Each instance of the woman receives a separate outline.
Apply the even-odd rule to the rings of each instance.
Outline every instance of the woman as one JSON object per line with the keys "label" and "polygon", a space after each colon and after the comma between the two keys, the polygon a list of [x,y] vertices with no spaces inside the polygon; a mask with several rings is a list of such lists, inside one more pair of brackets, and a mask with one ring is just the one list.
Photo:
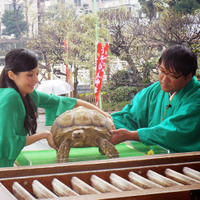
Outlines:
{"label": "woman", "polygon": [[52,148],[57,149],[54,143],[52,135],[50,131],[45,131],[38,133],[36,133],[37,126],[36,113],[38,107],[45,109],[46,119],[46,125],[52,125],[54,119],[65,111],[79,106],[83,106],[88,108],[97,110],[107,117],[109,117],[109,115],[88,102],[83,101],[78,99],[46,94],[35,90],[34,89],[35,84],[38,83],[38,62],[36,56],[31,52],[25,49],[13,49],[5,56],[5,66],[0,77],[0,167],[12,167],[16,158],[25,145],[29,145],[41,139],[47,139],[48,143]]}

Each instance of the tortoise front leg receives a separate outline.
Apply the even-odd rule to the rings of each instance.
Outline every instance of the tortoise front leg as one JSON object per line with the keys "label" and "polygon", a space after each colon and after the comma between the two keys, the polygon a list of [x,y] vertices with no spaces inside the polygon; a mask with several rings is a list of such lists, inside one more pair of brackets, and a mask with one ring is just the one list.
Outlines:
{"label": "tortoise front leg", "polygon": [[107,140],[108,139],[103,138],[99,138],[98,140],[99,146],[99,151],[101,154],[105,154],[108,158],[118,158],[119,156],[119,154],[117,150],[114,145]]}
{"label": "tortoise front leg", "polygon": [[70,150],[71,144],[71,142],[67,139],[65,139],[61,144],[57,152],[57,162],[67,162],[68,160]]}

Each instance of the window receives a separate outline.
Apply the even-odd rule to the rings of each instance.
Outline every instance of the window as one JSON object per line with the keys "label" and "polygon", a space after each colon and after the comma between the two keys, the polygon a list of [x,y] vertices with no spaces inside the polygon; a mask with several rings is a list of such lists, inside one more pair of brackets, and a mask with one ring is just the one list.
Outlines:
{"label": "window", "polygon": [[77,6],[81,6],[81,0],[74,0],[75,5]]}
{"label": "window", "polygon": [[[13,11],[14,9],[14,8],[13,4],[5,4],[5,10],[8,10]],[[21,4],[17,4],[16,6],[16,10],[23,10],[23,5]]]}

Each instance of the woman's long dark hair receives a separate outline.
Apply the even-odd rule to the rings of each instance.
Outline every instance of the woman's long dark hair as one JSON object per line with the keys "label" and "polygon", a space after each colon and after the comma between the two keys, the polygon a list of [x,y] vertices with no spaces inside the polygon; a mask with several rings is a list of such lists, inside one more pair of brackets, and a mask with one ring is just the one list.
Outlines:
{"label": "woman's long dark hair", "polygon": [[5,67],[4,67],[0,76],[0,88],[14,88],[20,95],[22,99],[24,106],[25,106],[26,114],[24,122],[24,125],[26,129],[29,133],[31,135],[35,133],[36,133],[37,126],[36,117],[36,107],[34,103],[28,93],[24,98],[20,93],[18,88],[14,81],[9,78],[8,73],[11,70],[13,73],[18,74],[18,73],[32,70],[38,66],[38,64],[37,57],[31,52],[25,49],[13,49],[6,55],[5,60]]}

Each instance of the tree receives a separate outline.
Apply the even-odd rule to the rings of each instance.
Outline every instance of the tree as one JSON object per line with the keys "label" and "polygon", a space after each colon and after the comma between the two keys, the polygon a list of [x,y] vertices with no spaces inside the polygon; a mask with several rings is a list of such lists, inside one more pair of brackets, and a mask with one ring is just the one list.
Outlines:
{"label": "tree", "polygon": [[185,14],[189,13],[190,14],[195,13],[193,12],[197,9],[199,9],[200,4],[200,0],[164,0],[164,2],[168,5],[170,10],[172,9],[177,12],[185,13]]}
{"label": "tree", "polygon": [[[68,39],[70,43],[69,50],[69,64],[75,66],[74,70],[76,75],[76,70],[83,69],[88,69],[90,73],[90,77],[87,78],[90,80],[90,84],[92,91],[94,88],[94,78],[96,69],[95,66],[95,50],[96,40],[95,23],[96,19],[95,15],[91,14],[86,14],[88,15],[82,15],[81,17],[77,18],[77,21],[73,24],[74,28],[74,31],[70,31],[68,34]],[[109,40],[109,32],[100,22],[98,25],[98,42],[100,42],[105,43],[108,38]],[[75,84],[79,84],[75,81],[74,85]]]}
{"label": "tree", "polygon": [[[74,96],[76,96],[78,81],[77,77],[78,75],[78,71],[80,68],[89,69],[90,71],[90,77],[87,78],[91,81],[91,85],[93,85],[94,76],[95,48],[95,28],[94,26],[96,18],[93,14],[81,15],[80,17],[75,14],[75,9],[72,7],[68,7],[59,4],[56,6],[49,10],[41,20],[41,24],[40,31],[39,35],[29,42],[28,46],[36,51],[40,54],[43,59],[45,63],[45,69],[49,72],[53,70],[55,64],[68,63],[70,70],[73,71],[74,77]],[[99,22],[99,42],[104,42],[107,40],[104,38],[109,38],[109,32]],[[65,38],[67,40],[68,52],[67,57],[64,50],[64,42]]]}
{"label": "tree", "polygon": [[178,2],[177,2],[175,6],[174,7],[175,11],[178,12],[188,13],[190,14],[194,13],[194,11],[200,8],[200,7],[199,3],[195,0],[182,0]]}
{"label": "tree", "polygon": [[2,17],[2,23],[4,24],[5,28],[2,33],[4,34],[2,35],[7,35],[12,36],[10,35],[14,34],[15,38],[20,39],[22,35],[23,34],[27,32],[27,25],[25,21],[24,22],[24,17],[21,10],[20,9],[16,9],[16,10],[9,11],[11,10],[5,10],[5,11]]}
{"label": "tree", "polygon": [[92,13],[92,10],[89,10],[89,4],[85,4],[87,3],[83,4],[83,5],[80,9],[79,13],[83,14],[87,14]]}
{"label": "tree", "polygon": [[188,46],[192,48],[196,48],[195,46],[199,44],[200,38],[200,13],[198,13],[194,15],[183,15],[174,11],[170,11],[168,10],[164,12],[163,12],[160,19],[156,20],[151,26],[150,24],[149,30],[146,35],[146,39],[149,44],[155,44],[158,46],[163,46],[167,47],[171,45],[178,44],[182,44]]}
{"label": "tree", "polygon": [[111,36],[110,49],[113,54],[120,58],[120,60],[126,61],[136,77],[138,84],[142,81],[140,74],[138,70],[138,67],[148,60],[150,55],[151,55],[152,47],[148,46],[145,41],[143,37],[147,35],[145,34],[146,30],[146,22],[139,19],[135,17],[134,13],[128,12],[123,8],[118,10],[111,10],[107,12],[100,13],[101,19],[105,19],[107,27],[110,31]]}
{"label": "tree", "polygon": [[124,86],[134,86],[136,82],[135,76],[134,75],[132,71],[122,70],[120,70],[116,72],[112,75],[111,80],[110,89],[116,89],[117,87]]}
{"label": "tree", "polygon": [[200,0],[138,0],[141,6],[141,10],[145,15],[146,13],[146,17],[148,17],[149,21],[152,22],[156,16],[156,14],[165,10],[168,8],[169,10],[173,9],[175,12],[179,12],[187,14],[187,13],[191,14],[195,12],[194,11],[200,8]]}
{"label": "tree", "polygon": [[39,54],[41,58],[44,63],[44,64],[43,68],[48,72],[48,76],[47,79],[50,79],[50,72],[54,70],[53,69],[56,64],[65,63],[67,62],[65,53],[64,48],[64,40],[66,39],[68,31],[70,31],[70,29],[74,30],[71,24],[73,24],[76,19],[75,9],[71,8],[66,8],[62,6],[64,5],[59,4],[55,6],[50,8],[49,7],[49,11],[45,13],[45,14],[40,20],[40,30],[38,35],[37,35],[27,43],[27,47],[32,49]]}
{"label": "tree", "polygon": [[141,10],[145,15],[146,13],[146,17],[148,17],[151,22],[154,17],[156,13],[156,11],[155,7],[153,3],[153,0],[148,1],[144,0],[139,0],[139,2],[141,6]]}
{"label": "tree", "polygon": [[24,19],[24,16],[22,12],[22,8],[20,2],[20,0],[11,0],[12,5],[12,9],[10,10],[5,10],[5,11],[2,18],[2,23],[4,24],[5,28],[3,31],[3,34],[7,35],[11,35],[14,34],[16,39],[17,38],[20,39],[22,35],[23,34],[27,32],[28,28],[27,24]]}
{"label": "tree", "polygon": [[138,0],[138,3],[139,1],[141,7],[141,11],[145,14],[146,14],[146,16],[149,20],[151,23],[152,21],[156,16],[157,12],[159,12],[163,10],[164,9],[163,0]]}

